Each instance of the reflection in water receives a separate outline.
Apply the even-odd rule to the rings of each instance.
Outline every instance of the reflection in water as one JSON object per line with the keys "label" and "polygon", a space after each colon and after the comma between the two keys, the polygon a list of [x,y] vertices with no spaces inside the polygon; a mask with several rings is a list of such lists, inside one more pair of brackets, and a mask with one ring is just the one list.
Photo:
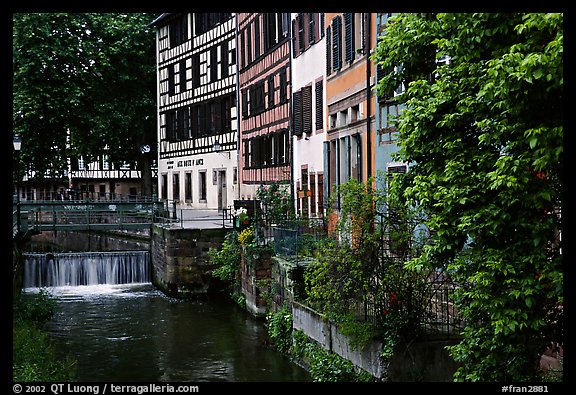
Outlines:
{"label": "reflection in water", "polygon": [[[69,354],[78,360],[78,381],[210,382],[219,381],[311,381],[309,374],[286,357],[265,345],[266,335],[262,321],[253,318],[229,300],[210,299],[191,301],[169,299],[149,283],[136,284],[112,285],[106,284],[86,286],[47,288],[58,300],[57,314],[48,325],[48,329],[55,338],[58,350],[63,355]],[[27,288],[24,292],[35,292],[38,288]]]}

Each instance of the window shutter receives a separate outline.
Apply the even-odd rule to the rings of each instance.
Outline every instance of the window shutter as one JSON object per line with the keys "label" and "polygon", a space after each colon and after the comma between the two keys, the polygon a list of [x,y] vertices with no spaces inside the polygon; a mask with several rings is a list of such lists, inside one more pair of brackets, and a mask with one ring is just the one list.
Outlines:
{"label": "window shutter", "polygon": [[302,131],[305,133],[311,133],[312,131],[312,86],[307,86],[302,88]]}
{"label": "window shutter", "polygon": [[218,74],[217,72],[218,70],[217,56],[218,48],[219,47],[215,46],[211,48],[210,53],[210,82],[213,82],[217,80]]}
{"label": "window shutter", "polygon": [[354,22],[353,13],[344,13],[345,37],[345,59],[347,63],[351,63],[354,59]]}
{"label": "window shutter", "polygon": [[293,56],[296,57],[299,53],[298,43],[297,36],[298,38],[297,31],[297,16],[296,19],[292,20],[292,40],[293,52]]}
{"label": "window shutter", "polygon": [[308,41],[310,45],[314,44],[316,40],[315,17],[316,13],[308,13],[309,20],[308,23]]}
{"label": "window shutter", "polygon": [[332,70],[331,67],[332,63],[331,62],[331,28],[329,25],[326,29],[326,75],[330,75]]}
{"label": "window shutter", "polygon": [[228,41],[226,41],[221,44],[221,70],[222,78],[228,77],[229,75],[229,69],[228,71],[229,63],[229,58]]}
{"label": "window shutter", "polygon": [[316,114],[315,113],[316,123],[316,130],[320,130],[323,129],[323,81],[321,80],[316,82],[315,87],[315,92],[316,106],[315,110]]}
{"label": "window shutter", "polygon": [[245,88],[241,93],[242,106],[242,110],[241,110],[243,119],[244,118],[247,118],[248,114],[248,102],[247,91]]}
{"label": "window shutter", "polygon": [[247,27],[246,32],[246,41],[247,47],[246,45],[247,55],[247,63],[248,65],[252,63],[252,44],[253,46],[252,37],[252,32],[251,25],[250,23]]}
{"label": "window shutter", "polygon": [[293,93],[293,134],[299,137],[302,133],[302,91],[297,91]]}
{"label": "window shutter", "polygon": [[175,93],[175,65],[177,64],[172,64],[167,67],[168,71],[168,92],[169,96],[173,96]]}
{"label": "window shutter", "polygon": [[304,26],[305,26],[304,15],[303,13],[299,13],[296,19],[297,20],[298,32],[298,37],[299,53],[301,53],[304,51],[305,47]]}
{"label": "window shutter", "polygon": [[332,25],[333,32],[332,33],[333,37],[332,38],[332,67],[335,71],[340,69],[342,64],[341,45],[341,18],[342,17],[338,16],[334,18]]}
{"label": "window shutter", "polygon": [[182,92],[186,91],[186,61],[182,59],[179,63],[179,91]]}
{"label": "window shutter", "polygon": [[261,42],[260,35],[260,17],[259,15],[255,17],[254,22],[254,35],[255,55],[255,59],[259,58],[260,54],[260,40]]}
{"label": "window shutter", "polygon": [[268,108],[270,108],[274,107],[274,88],[275,90],[274,83],[274,75],[270,75],[268,78]]}

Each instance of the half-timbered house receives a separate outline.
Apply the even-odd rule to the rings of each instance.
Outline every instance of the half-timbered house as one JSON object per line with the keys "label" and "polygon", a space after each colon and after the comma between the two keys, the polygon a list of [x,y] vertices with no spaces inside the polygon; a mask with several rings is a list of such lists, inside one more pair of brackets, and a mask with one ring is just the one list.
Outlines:
{"label": "half-timbered house", "polygon": [[240,193],[241,199],[254,199],[259,186],[276,182],[286,182],[288,186],[291,179],[290,136],[290,13],[237,13],[238,60],[239,126],[240,133],[239,158],[241,188]]}
{"label": "half-timbered house", "polygon": [[238,197],[237,148],[237,118],[236,89],[237,81],[236,58],[236,19],[232,13],[167,13],[159,16],[152,24],[157,27],[158,131],[158,178],[160,198],[175,201],[178,207],[217,209],[227,208]]}
{"label": "half-timbered house", "polygon": [[322,217],[324,213],[324,164],[322,154],[323,144],[326,139],[326,124],[324,107],[326,103],[325,92],[325,73],[326,69],[324,13],[292,13],[292,57],[291,61],[292,81],[292,115],[293,179],[295,195],[295,205],[296,213],[303,217]]}

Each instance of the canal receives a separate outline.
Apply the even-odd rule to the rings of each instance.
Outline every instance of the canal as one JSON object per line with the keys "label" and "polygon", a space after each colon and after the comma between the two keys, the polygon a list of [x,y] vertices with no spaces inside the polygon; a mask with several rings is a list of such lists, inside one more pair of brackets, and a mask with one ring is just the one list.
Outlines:
{"label": "canal", "polygon": [[[57,302],[56,315],[47,325],[47,329],[54,339],[58,355],[63,358],[71,355],[77,362],[77,380],[83,382],[293,382],[312,381],[308,372],[268,345],[265,324],[262,319],[256,319],[225,295],[208,296],[193,300],[181,300],[168,297],[148,282],[110,281],[109,278],[133,278],[140,281],[141,277],[132,275],[126,276],[126,271],[141,270],[132,263],[128,268],[122,268],[125,259],[106,259],[122,269],[123,276],[110,276],[111,270],[101,269],[95,274],[85,276],[87,261],[79,262],[74,254],[69,256],[56,253],[42,261],[49,267],[43,271],[44,281],[57,286],[47,286],[25,280],[24,296],[45,288]],[[37,260],[36,252],[30,252],[28,259]],[[35,278],[43,277],[34,273]]]}

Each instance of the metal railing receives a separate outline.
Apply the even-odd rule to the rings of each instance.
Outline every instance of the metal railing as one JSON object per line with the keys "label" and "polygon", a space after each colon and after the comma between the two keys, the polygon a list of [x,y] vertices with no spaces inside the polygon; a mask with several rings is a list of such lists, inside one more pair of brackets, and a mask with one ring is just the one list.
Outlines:
{"label": "metal railing", "polygon": [[18,205],[21,216],[20,227],[20,232],[32,231],[39,232],[46,230],[80,230],[103,229],[115,229],[119,230],[148,228],[160,219],[165,205],[161,202],[124,202],[98,201],[94,202],[78,201],[20,201]]}

